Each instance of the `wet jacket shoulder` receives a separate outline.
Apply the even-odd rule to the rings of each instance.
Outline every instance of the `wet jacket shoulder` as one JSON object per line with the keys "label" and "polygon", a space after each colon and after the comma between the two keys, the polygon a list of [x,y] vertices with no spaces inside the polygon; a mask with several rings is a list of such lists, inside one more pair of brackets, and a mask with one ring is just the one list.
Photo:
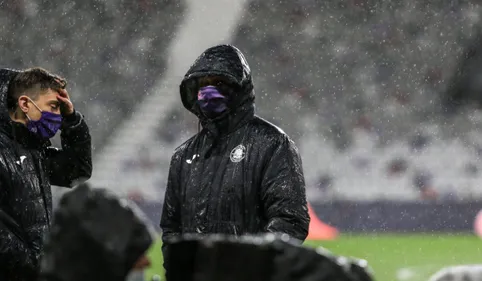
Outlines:
{"label": "wet jacket shoulder", "polygon": [[261,118],[255,117],[251,123],[253,133],[256,137],[256,143],[260,148],[260,152],[264,154],[263,161],[263,165],[261,169],[261,202],[266,218],[266,223],[263,229],[268,232],[285,233],[294,238],[304,241],[308,233],[309,219],[307,207],[305,188],[305,183],[302,165],[302,161],[297,147],[290,137],[285,134],[281,129]]}

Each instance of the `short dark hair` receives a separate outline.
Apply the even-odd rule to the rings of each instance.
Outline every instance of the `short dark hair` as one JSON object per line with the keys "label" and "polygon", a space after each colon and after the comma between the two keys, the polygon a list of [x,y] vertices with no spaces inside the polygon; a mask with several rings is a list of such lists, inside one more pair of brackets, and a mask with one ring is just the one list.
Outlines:
{"label": "short dark hair", "polygon": [[25,95],[32,99],[36,99],[40,91],[44,91],[48,89],[57,90],[63,89],[66,87],[67,83],[65,79],[55,74],[53,74],[42,68],[38,67],[26,69],[16,74],[12,79],[9,84],[7,102],[8,109],[11,111],[15,111],[17,107],[17,101],[20,96]]}

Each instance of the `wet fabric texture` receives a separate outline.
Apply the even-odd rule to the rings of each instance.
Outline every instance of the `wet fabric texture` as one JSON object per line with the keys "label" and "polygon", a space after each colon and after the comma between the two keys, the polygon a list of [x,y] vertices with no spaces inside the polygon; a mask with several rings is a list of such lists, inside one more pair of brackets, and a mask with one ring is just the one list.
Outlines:
{"label": "wet fabric texture", "polygon": [[[305,239],[308,233],[309,219],[305,191],[305,184],[300,155],[293,141],[279,128],[255,115],[254,94],[250,69],[244,57],[237,48],[227,45],[220,45],[208,49],[196,60],[186,75],[180,86],[181,99],[185,107],[199,118],[203,128],[200,132],[176,149],[172,157],[160,226],[163,231],[163,240],[187,233],[209,234],[216,233],[239,235],[267,232],[287,234],[301,241]],[[203,115],[197,102],[198,78],[206,76],[221,76],[226,81],[221,87],[221,92],[228,98],[228,110],[215,119],[209,119]],[[169,247],[168,243],[163,243],[163,252]],[[167,257],[165,264],[170,263]]]}
{"label": "wet fabric texture", "polygon": [[146,218],[135,205],[116,196],[104,189],[92,189],[86,184],[82,184],[62,197],[59,207],[54,214],[54,221],[51,231],[46,240],[45,253],[41,263],[41,281],[123,281],[128,275],[135,263],[148,249],[154,240],[154,230]]}
{"label": "wet fabric texture", "polygon": [[43,235],[48,231],[51,219],[52,205],[51,184],[61,186],[70,187],[75,181],[87,179],[91,176],[92,169],[91,152],[91,139],[88,128],[80,113],[64,118],[61,137],[62,143],[62,149],[52,148],[49,140],[45,141],[28,131],[25,125],[11,121],[7,107],[7,99],[8,83],[17,71],[6,69],[0,69],[0,215],[0,280],[34,280],[38,272],[39,261],[43,248]]}
{"label": "wet fabric texture", "polygon": [[300,246],[286,237],[268,234],[256,236],[237,237],[220,235],[211,235],[207,237],[201,237],[194,235],[185,235],[171,240],[171,245],[166,253],[171,261],[168,268],[167,281],[210,281],[214,280],[231,281],[251,281],[256,280],[275,281],[374,281],[372,272],[365,261],[356,259],[337,256],[322,248],[316,249]]}

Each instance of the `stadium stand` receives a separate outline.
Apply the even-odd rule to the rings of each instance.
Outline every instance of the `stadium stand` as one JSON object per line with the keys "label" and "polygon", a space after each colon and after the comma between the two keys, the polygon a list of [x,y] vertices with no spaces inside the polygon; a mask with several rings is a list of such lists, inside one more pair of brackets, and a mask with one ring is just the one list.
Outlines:
{"label": "stadium stand", "polygon": [[[476,1],[468,0],[439,3],[415,1],[396,1],[354,0],[341,3],[326,1],[253,0],[249,3],[232,40],[245,54],[253,71],[259,115],[280,126],[297,142],[302,153],[310,198],[314,201],[338,199],[371,200],[387,199],[407,201],[422,200],[463,200],[482,197],[482,190],[477,184],[482,178],[479,156],[482,152],[482,112],[472,106],[465,106],[455,115],[444,114],[443,97],[464,53],[466,46],[480,34],[482,6]],[[21,68],[38,65],[62,74],[70,81],[71,93],[78,109],[85,114],[92,128],[95,146],[98,151],[120,122],[131,114],[131,109],[144,97],[164,71],[167,46],[175,33],[185,6],[183,2],[169,0],[157,1],[80,1],[57,4],[38,0],[20,1],[5,1],[0,12],[0,35],[2,62],[4,66]],[[131,197],[161,201],[173,149],[196,132],[197,124],[193,116],[179,106],[168,113],[170,117],[158,126],[157,136],[139,147],[138,157],[122,163],[122,186],[131,191]]]}
{"label": "stadium stand", "polygon": [[146,94],[156,80],[164,72],[166,58],[165,51],[179,24],[184,7],[184,2],[171,0],[105,1],[91,0],[58,2],[34,0],[25,1],[11,0],[1,2],[0,17],[0,52],[3,67],[22,68],[40,66],[64,76],[70,81],[69,89],[76,106],[86,117],[91,128],[95,149],[101,149],[105,140],[123,119],[131,114],[132,109]]}
{"label": "stadium stand", "polygon": [[[255,0],[250,3],[236,33],[233,43],[244,52],[253,70],[256,92],[258,113],[281,127],[297,141],[302,152],[307,180],[309,197],[313,200],[347,199],[356,200],[465,200],[481,197],[482,191],[477,185],[481,179],[480,168],[481,111],[469,106],[465,107],[455,116],[445,114],[442,99],[464,53],[464,49],[479,32],[481,6],[475,1],[454,1],[448,4],[414,1],[346,1],[342,3],[313,1],[278,1]],[[321,190],[316,187],[324,178],[329,177],[331,182]],[[173,136],[164,123],[162,136]],[[183,143],[180,139],[171,143]],[[191,125],[192,119],[186,118]]]}

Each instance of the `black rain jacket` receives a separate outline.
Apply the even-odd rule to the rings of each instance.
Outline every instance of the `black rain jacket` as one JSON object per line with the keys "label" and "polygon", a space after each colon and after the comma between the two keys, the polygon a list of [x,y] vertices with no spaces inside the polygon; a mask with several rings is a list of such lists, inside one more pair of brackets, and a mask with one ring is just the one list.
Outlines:
{"label": "black rain jacket", "polygon": [[[207,49],[194,63],[185,76],[180,86],[180,92],[183,106],[198,117],[204,129],[176,149],[172,157],[160,226],[163,232],[163,253],[168,249],[167,241],[171,238],[187,233],[197,233],[201,234],[216,233],[238,235],[268,232],[283,233],[302,241],[306,238],[310,220],[308,213],[305,191],[305,184],[300,155],[293,141],[280,129],[255,115],[254,94],[250,69],[242,53],[235,47],[228,45],[221,45]],[[230,83],[228,111],[216,119],[208,119],[202,114],[197,103],[197,78],[214,75],[225,77]]]}
{"label": "black rain jacket", "polygon": [[29,132],[25,125],[11,121],[7,107],[7,100],[8,84],[17,71],[5,69],[0,69],[0,280],[14,281],[19,280],[35,280],[38,273],[39,262],[43,249],[43,239],[50,226],[52,206],[51,184],[60,186],[71,187],[74,181],[89,179],[92,171],[91,150],[91,139],[88,128],[81,114],[77,112],[64,119],[61,136],[62,149],[51,147],[50,141],[44,141]]}

